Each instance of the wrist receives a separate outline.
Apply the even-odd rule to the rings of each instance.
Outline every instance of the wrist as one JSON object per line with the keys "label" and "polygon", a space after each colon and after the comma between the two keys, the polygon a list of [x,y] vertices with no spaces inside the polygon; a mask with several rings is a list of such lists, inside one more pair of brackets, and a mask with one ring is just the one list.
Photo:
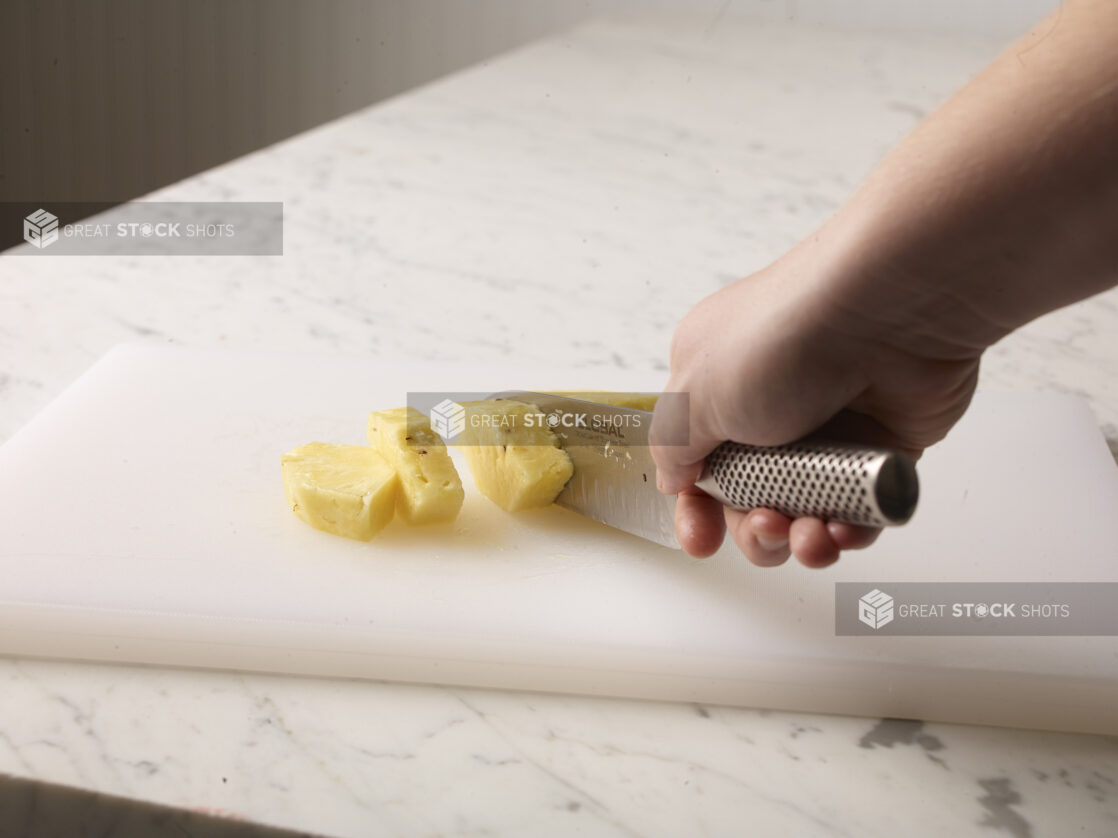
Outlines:
{"label": "wrist", "polygon": [[804,244],[815,267],[813,292],[825,320],[854,336],[928,358],[947,360],[974,359],[1020,324],[1012,318],[997,315],[996,301],[1010,287],[1005,277],[994,270],[963,230],[927,230],[907,209],[908,199],[897,202],[859,194]]}

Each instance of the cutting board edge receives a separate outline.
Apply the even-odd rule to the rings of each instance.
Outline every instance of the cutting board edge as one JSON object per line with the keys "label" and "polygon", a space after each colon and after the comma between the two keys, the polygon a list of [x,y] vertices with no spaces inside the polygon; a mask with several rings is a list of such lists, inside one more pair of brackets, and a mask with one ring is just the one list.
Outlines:
{"label": "cutting board edge", "polygon": [[[377,652],[324,634],[319,646],[294,645],[282,637],[283,624],[257,621],[258,643],[223,641],[225,620],[209,620],[206,637],[155,630],[149,624],[142,633],[109,614],[103,630],[57,631],[37,622],[43,612],[22,608],[22,620],[13,619],[10,609],[0,631],[0,656],[16,658],[309,677],[338,678],[467,688],[687,703],[863,717],[911,718],[929,721],[1118,736],[1118,717],[1112,711],[1116,680],[1065,676],[863,661],[756,658],[745,661],[678,653],[676,670],[666,675],[663,660],[672,653],[631,650],[622,665],[600,668],[567,657],[569,663],[541,663],[537,643],[523,652],[491,649],[488,656],[459,643],[460,657],[446,655],[447,639],[418,638],[411,650],[397,643],[393,652]],[[750,667],[750,677],[721,674],[727,664]],[[681,679],[678,666],[693,668],[688,676]],[[428,646],[434,642],[444,654],[432,654]],[[587,650],[588,661],[596,657],[592,648]],[[1018,696],[1008,705],[1005,695]],[[803,688],[789,692],[789,683]]]}

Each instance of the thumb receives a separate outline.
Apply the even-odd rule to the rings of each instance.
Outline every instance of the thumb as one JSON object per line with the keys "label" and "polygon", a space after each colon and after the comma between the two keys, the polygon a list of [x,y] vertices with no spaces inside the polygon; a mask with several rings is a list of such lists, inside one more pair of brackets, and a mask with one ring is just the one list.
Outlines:
{"label": "thumb", "polygon": [[716,434],[704,430],[706,424],[692,407],[691,392],[674,390],[670,380],[668,387],[658,400],[654,412],[649,436],[652,456],[657,468],[656,483],[660,492],[675,495],[691,487],[701,476],[705,457],[722,441]]}

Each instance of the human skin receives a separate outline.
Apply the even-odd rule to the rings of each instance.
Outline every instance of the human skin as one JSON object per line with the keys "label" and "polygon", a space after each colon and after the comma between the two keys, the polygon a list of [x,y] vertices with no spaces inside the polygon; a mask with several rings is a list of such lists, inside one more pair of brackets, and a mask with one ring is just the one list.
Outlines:
{"label": "human skin", "polygon": [[756,565],[777,566],[793,554],[808,567],[825,567],[838,559],[842,550],[869,546],[880,531],[807,517],[793,520],[772,510],[727,510],[695,487],[706,455],[725,439],[760,445],[787,443],[810,434],[899,447],[915,455],[942,439],[968,408],[983,352],[1014,329],[1046,312],[1097,293],[1118,282],[1118,1],[1071,0],[1013,45],[921,124],[886,157],[847,204],[813,234],[773,264],[703,299],[678,325],[671,345],[671,375],[665,391],[690,393],[690,415],[676,418],[659,408],[653,420],[652,442],[665,441],[686,420],[689,445],[653,445],[659,490],[677,495],[676,530],[684,550],[699,558],[717,551],[727,532]]}

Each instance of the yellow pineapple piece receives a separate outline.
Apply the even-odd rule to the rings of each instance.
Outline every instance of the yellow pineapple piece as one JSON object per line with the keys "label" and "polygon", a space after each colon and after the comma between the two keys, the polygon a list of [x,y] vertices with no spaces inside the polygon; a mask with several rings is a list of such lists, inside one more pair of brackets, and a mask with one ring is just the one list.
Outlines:
{"label": "yellow pineapple piece", "polygon": [[455,445],[463,452],[478,489],[498,506],[510,512],[546,506],[552,503],[574,472],[569,455],[559,446],[559,440],[540,419],[540,409],[534,405],[508,400],[485,400],[464,403],[466,424]]}
{"label": "yellow pineapple piece", "polygon": [[654,409],[658,399],[658,394],[593,390],[576,391],[560,390],[538,390],[537,392],[613,406],[650,411]]}
{"label": "yellow pineapple piece", "polygon": [[443,441],[431,428],[426,416],[414,408],[402,407],[371,413],[368,420],[367,437],[372,448],[384,456],[395,469],[399,480],[398,509],[400,515],[409,525],[453,521],[463,504],[464,493],[460,479]]}
{"label": "yellow pineapple piece", "polygon": [[394,513],[397,479],[394,469],[384,458],[367,446],[341,445],[315,442],[298,447],[282,456],[281,463],[285,490],[289,504],[298,517],[317,529],[358,540],[369,540],[391,521]]}

